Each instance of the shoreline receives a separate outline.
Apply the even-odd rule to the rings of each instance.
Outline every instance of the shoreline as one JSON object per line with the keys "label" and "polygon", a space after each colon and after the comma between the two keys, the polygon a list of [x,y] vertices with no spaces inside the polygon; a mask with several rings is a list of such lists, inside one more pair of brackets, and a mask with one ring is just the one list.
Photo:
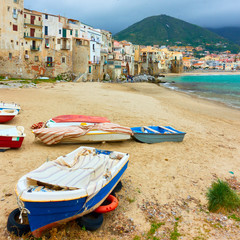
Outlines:
{"label": "shoreline", "polygon": [[203,75],[240,75],[240,70],[236,71],[195,71],[179,73],[168,73],[164,74],[166,77],[171,76],[184,76],[188,75],[192,76]]}
{"label": "shoreline", "polygon": [[[0,170],[0,207],[2,211],[0,218],[0,239],[7,239],[9,235],[6,229],[8,214],[18,206],[14,191],[17,182],[21,176],[38,167],[47,160],[53,160],[76,149],[80,145],[63,144],[52,146],[47,146],[37,141],[31,131],[30,126],[36,122],[45,121],[55,116],[66,114],[76,114],[106,117],[114,123],[130,127],[156,125],[170,126],[187,133],[183,141],[179,143],[168,142],[153,144],[142,144],[133,140],[115,143],[82,144],[102,149],[130,153],[130,160],[128,168],[122,178],[123,188],[117,195],[119,202],[118,209],[104,216],[104,224],[100,229],[92,233],[82,230],[72,223],[57,228],[58,234],[79,234],[77,235],[68,235],[70,239],[132,239],[136,236],[146,235],[151,227],[152,216],[156,217],[157,221],[166,223],[156,233],[156,237],[163,239],[163,231],[169,237],[174,228],[176,217],[180,217],[178,230],[183,240],[190,240],[201,236],[210,240],[213,235],[218,239],[237,238],[239,234],[239,229],[233,221],[224,215],[207,213],[207,201],[205,195],[207,189],[216,178],[227,179],[233,176],[240,179],[240,164],[239,160],[240,150],[240,111],[208,100],[202,99],[180,92],[150,83],[122,83],[124,84],[91,82],[81,83],[64,83],[40,83],[37,88],[18,88],[0,89],[0,101],[20,103],[22,110],[9,124],[24,126],[26,134],[22,147],[17,150],[11,150],[1,153]],[[230,227],[213,228],[212,224],[219,224],[218,218],[223,217],[227,218],[220,224]],[[204,223],[205,227],[199,236],[199,230]],[[65,232],[67,226],[69,233]]]}
{"label": "shoreline", "polygon": [[163,87],[169,90],[174,91],[178,93],[182,93],[192,97],[195,98],[204,100],[210,102],[214,103],[218,105],[219,105],[233,109],[238,110],[240,111],[240,107],[234,106],[233,105],[222,102],[222,101],[209,98],[201,96],[197,94],[195,94],[189,91],[185,91],[180,89],[178,89],[174,87],[170,87],[164,86],[164,82],[163,84],[158,85],[162,87]]}

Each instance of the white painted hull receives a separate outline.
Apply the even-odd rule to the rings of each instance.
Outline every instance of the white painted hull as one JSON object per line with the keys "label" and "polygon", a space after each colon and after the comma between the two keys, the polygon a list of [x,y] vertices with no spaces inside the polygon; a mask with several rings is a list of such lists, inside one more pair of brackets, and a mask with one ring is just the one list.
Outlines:
{"label": "white painted hull", "polygon": [[100,142],[104,142],[111,141],[109,142],[123,141],[127,140],[131,138],[131,135],[122,133],[112,133],[101,131],[91,131],[85,135],[78,137],[79,138],[64,139],[60,142],[65,143],[87,143]]}

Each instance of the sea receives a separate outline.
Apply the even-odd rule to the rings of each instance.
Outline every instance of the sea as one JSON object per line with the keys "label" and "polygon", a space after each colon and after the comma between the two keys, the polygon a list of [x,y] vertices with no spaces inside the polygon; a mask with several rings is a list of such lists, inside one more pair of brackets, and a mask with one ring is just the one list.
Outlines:
{"label": "sea", "polygon": [[168,82],[163,84],[165,86],[178,91],[182,91],[187,93],[196,95],[199,97],[219,102],[223,103],[228,106],[240,109],[240,75],[187,75],[183,76],[169,76],[164,79]]}

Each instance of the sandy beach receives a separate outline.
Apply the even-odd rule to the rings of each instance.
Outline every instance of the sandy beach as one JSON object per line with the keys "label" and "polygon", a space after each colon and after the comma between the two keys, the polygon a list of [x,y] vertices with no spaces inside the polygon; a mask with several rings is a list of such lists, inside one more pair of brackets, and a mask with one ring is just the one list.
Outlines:
{"label": "sandy beach", "polygon": [[107,117],[111,122],[130,127],[138,126],[157,125],[170,126],[187,133],[182,143],[169,143],[145,144],[130,140],[118,143],[86,144],[93,147],[130,153],[130,165],[122,178],[123,188],[118,194],[119,206],[115,211],[105,214],[104,223],[100,229],[95,232],[89,232],[82,230],[74,223],[70,223],[46,234],[45,239],[147,239],[152,220],[164,223],[153,235],[159,239],[170,239],[177,221],[177,232],[181,235],[178,239],[239,239],[239,222],[232,219],[228,219],[228,215],[218,214],[209,214],[207,210],[207,201],[205,195],[212,182],[218,178],[223,179],[240,179],[240,111],[229,107],[185,94],[176,92],[154,84],[146,83],[127,83],[123,84],[87,82],[88,83],[48,83],[38,84],[36,88],[18,88],[0,89],[0,101],[20,103],[22,110],[9,124],[24,126],[27,135],[21,148],[0,153],[0,207],[1,211],[0,222],[0,239],[16,239],[6,231],[6,225],[9,213],[17,207],[17,203],[14,189],[19,178],[30,171],[38,167],[47,160],[53,160],[76,149],[80,145],[61,145],[47,146],[34,139],[30,126],[34,123],[47,120],[55,116],[66,114],[77,114]]}

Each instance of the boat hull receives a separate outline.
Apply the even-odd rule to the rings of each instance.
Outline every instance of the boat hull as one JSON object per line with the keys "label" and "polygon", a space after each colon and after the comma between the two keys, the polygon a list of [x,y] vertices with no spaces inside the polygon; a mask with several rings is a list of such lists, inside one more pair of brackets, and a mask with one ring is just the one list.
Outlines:
{"label": "boat hull", "polygon": [[151,143],[168,142],[179,142],[183,141],[184,136],[185,134],[167,135],[161,135],[151,134],[137,133],[133,135],[133,139],[134,138],[138,141],[145,143]]}
{"label": "boat hull", "polygon": [[60,142],[65,143],[89,143],[106,142],[113,142],[129,140],[132,137],[128,134],[116,133],[95,133],[97,134],[92,133],[88,133],[88,134],[75,138],[64,139]]}
{"label": "boat hull", "polygon": [[1,116],[0,114],[0,123],[1,123],[7,122],[11,120],[16,116],[14,115],[7,115]]}
{"label": "boat hull", "polygon": [[40,237],[43,231],[48,229],[52,227],[75,219],[89,213],[93,211],[102,204],[102,203],[107,197],[111,192],[120,180],[121,177],[127,168],[129,160],[127,161],[116,175],[112,179],[112,180],[105,185],[94,197],[85,204],[86,200],[86,197],[83,197],[71,200],[41,202],[29,201],[23,201],[25,206],[30,212],[30,214],[28,214],[28,218],[31,230],[34,237]]}
{"label": "boat hull", "polygon": [[20,148],[24,139],[24,137],[18,137],[4,136],[0,136],[0,148]]}
{"label": "boat hull", "polygon": [[179,142],[183,141],[183,139],[186,133],[184,132],[179,131],[169,126],[164,126],[166,127],[160,126],[150,126],[148,127],[137,127],[131,128],[133,132],[133,138],[138,141],[140,142],[147,143],[152,144],[150,143],[169,142]]}

